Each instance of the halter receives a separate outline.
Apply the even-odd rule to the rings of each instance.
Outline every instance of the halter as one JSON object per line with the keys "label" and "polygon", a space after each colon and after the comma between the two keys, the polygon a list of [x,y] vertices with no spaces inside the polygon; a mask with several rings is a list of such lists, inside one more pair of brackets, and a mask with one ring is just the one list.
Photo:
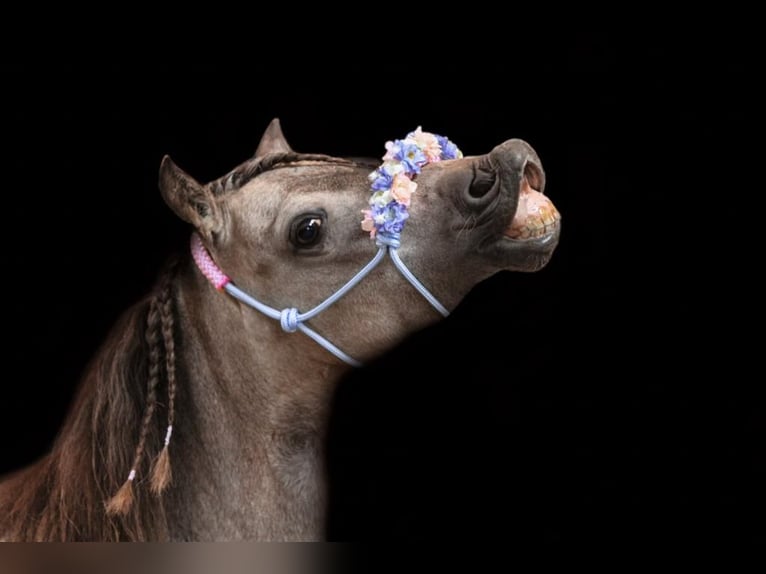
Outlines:
{"label": "halter", "polygon": [[269,317],[279,321],[285,333],[302,332],[342,361],[354,367],[361,367],[362,363],[348,355],[327,339],[305,324],[335,303],[372,272],[388,255],[396,268],[419,293],[444,317],[449,315],[448,311],[411,272],[399,257],[400,235],[407,217],[411,197],[417,186],[414,179],[424,165],[442,160],[459,158],[463,155],[452,142],[441,136],[424,132],[419,127],[402,140],[386,143],[387,152],[382,166],[371,173],[369,178],[372,183],[371,209],[363,211],[365,217],[361,227],[375,239],[378,250],[374,257],[345,284],[315,307],[302,313],[296,307],[289,307],[279,310],[264,303],[237,287],[231,280],[216,264],[197,233],[191,235],[191,251],[198,268],[218,290],[223,290],[241,302]]}
{"label": "halter", "polygon": [[359,367],[363,364],[349,355],[304,323],[315,317],[340,299],[375,269],[388,254],[396,267],[401,273],[435,309],[445,317],[449,314],[447,310],[412,273],[401,260],[397,252],[400,240],[379,234],[377,240],[378,251],[372,259],[344,285],[315,307],[303,313],[293,306],[280,310],[265,304],[232,283],[230,278],[223,273],[214,262],[198,235],[194,233],[191,238],[191,248],[194,259],[200,270],[218,290],[223,290],[240,301],[265,315],[278,321],[285,332],[301,331],[335,356],[351,366]]}

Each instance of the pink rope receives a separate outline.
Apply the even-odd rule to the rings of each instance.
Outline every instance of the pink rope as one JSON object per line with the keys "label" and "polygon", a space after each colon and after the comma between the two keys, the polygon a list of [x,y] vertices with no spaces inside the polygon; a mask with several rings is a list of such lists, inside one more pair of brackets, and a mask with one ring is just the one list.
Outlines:
{"label": "pink rope", "polygon": [[209,279],[216,289],[221,290],[230,282],[230,278],[222,272],[212,259],[208,251],[197,233],[191,234],[191,249],[193,257],[198,267],[205,277]]}

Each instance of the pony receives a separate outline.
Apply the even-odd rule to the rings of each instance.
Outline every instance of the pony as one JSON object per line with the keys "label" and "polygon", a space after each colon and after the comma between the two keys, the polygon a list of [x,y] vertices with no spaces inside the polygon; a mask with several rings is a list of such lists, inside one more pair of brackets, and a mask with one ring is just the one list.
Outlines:
{"label": "pony", "polygon": [[396,346],[404,337],[445,317],[475,285],[502,270],[533,272],[548,264],[559,240],[561,216],[544,193],[545,176],[540,159],[528,142],[511,138],[484,155],[464,156],[453,142],[420,129],[387,144],[383,162],[293,151],[275,118],[266,129],[253,156],[221,177],[203,185],[165,156],[159,168],[159,189],[166,204],[191,227],[190,253],[172,258],[159,272],[155,287],[121,316],[87,366],[64,424],[47,456],[0,481],[0,539],[40,541],[322,540],[326,497],[322,446],[334,389],[342,375]]}

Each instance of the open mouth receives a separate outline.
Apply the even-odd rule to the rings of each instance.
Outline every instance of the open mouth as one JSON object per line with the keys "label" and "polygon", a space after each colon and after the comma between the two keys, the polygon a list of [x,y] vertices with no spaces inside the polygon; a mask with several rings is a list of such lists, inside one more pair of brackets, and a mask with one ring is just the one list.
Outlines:
{"label": "open mouth", "polygon": [[550,199],[545,196],[542,191],[542,180],[532,164],[527,164],[522,178],[516,212],[509,226],[504,230],[503,235],[507,238],[514,240],[525,240],[538,239],[552,235],[558,231],[561,218],[560,214]]}

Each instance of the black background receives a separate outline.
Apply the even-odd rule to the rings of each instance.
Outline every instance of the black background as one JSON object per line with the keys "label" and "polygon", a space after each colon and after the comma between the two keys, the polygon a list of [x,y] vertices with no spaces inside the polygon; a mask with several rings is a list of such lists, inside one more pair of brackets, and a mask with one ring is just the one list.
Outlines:
{"label": "black background", "polygon": [[116,32],[116,22],[58,30],[32,25],[26,44],[7,52],[4,113],[5,281],[5,369],[0,418],[1,473],[32,461],[45,452],[59,428],[83,367],[120,311],[148,290],[165,256],[186,245],[188,230],[161,201],[156,184],[159,162],[166,153],[199,180],[211,180],[251,156],[268,121],[279,116],[288,140],[297,151],[380,157],[383,143],[419,126],[452,138],[466,154],[482,154],[511,136],[528,140],[540,154],[548,177],[547,192],[564,216],[561,244],[546,270],[530,275],[502,273],[478,286],[448,320],[409,339],[401,348],[341,382],[330,439],[331,500],[328,535],[334,539],[528,536],[550,542],[579,534],[677,537],[689,533],[761,537],[764,469],[762,372],[750,362],[761,350],[754,282],[754,237],[759,224],[754,188],[745,184],[753,76],[745,32],[725,42],[715,35],[668,26],[629,34],[625,30],[558,32],[472,13],[442,26],[429,19],[406,25],[401,34],[381,35],[378,18],[347,28],[338,23],[296,31],[284,16],[251,20],[240,15],[196,29],[174,22],[127,24],[129,32]]}

